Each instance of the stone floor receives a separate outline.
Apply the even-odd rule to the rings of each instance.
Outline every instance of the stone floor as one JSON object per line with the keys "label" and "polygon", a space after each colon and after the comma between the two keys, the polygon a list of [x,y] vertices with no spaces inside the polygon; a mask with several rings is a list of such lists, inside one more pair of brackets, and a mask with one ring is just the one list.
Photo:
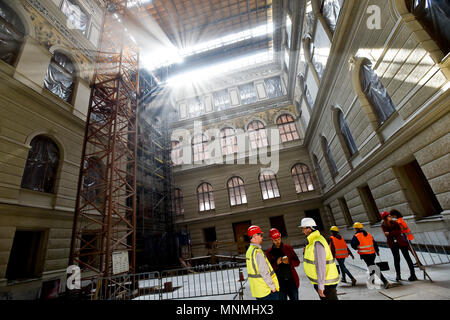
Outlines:
{"label": "stone floor", "polygon": [[[450,300],[450,264],[446,264],[427,267],[426,271],[433,281],[432,283],[428,278],[424,280],[423,272],[416,268],[416,274],[419,280],[414,282],[404,281],[397,283],[395,281],[395,272],[392,255],[390,250],[386,248],[380,248],[380,256],[382,261],[388,261],[391,270],[383,272],[384,276],[391,282],[396,284],[393,288],[385,289],[381,285],[381,289],[369,289],[366,285],[366,280],[368,277],[368,272],[365,263],[360,259],[358,254],[354,253],[355,259],[347,258],[346,263],[347,267],[357,280],[357,284],[353,287],[348,283],[340,283],[337,288],[339,300]],[[304,273],[302,263],[296,268],[300,278],[299,300],[319,300],[318,296]],[[402,279],[407,279],[409,276],[409,270],[402,256],[401,261]],[[248,281],[245,285],[244,296],[244,300],[251,300],[255,299],[251,295]],[[300,258],[300,249],[294,249]],[[216,297],[219,299],[227,299],[227,297]],[[228,298],[233,299],[233,297]]]}

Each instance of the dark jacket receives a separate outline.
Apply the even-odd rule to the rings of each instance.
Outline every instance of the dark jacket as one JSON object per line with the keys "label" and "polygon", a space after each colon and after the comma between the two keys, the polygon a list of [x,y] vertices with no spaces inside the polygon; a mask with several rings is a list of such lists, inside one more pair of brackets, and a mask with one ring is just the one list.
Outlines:
{"label": "dark jacket", "polygon": [[[281,243],[281,249],[284,253],[284,255],[288,257],[291,271],[295,283],[298,289],[299,285],[299,277],[295,269],[295,267],[299,266],[300,262],[299,258],[290,245]],[[266,254],[266,256],[271,264],[276,273],[279,267],[277,263],[277,258],[271,254],[271,252],[273,248],[273,245],[271,248],[267,249]]]}
{"label": "dark jacket", "polygon": [[[358,250],[358,247],[360,243],[358,239],[355,234],[352,239],[351,242],[351,246],[354,250]],[[379,249],[377,244],[375,240],[373,240],[374,247],[375,251],[378,255],[379,252]],[[367,231],[363,230],[361,230],[356,233],[359,233],[361,232],[365,235],[363,236],[367,236]],[[360,254],[361,260],[362,258]]]}
{"label": "dark jacket", "polygon": [[381,226],[384,233],[385,232],[389,232],[389,236],[386,236],[388,246],[391,248],[395,247],[397,245],[400,247],[407,247],[408,243],[405,237],[399,224],[395,221],[391,220],[391,224],[389,226],[384,220]]}

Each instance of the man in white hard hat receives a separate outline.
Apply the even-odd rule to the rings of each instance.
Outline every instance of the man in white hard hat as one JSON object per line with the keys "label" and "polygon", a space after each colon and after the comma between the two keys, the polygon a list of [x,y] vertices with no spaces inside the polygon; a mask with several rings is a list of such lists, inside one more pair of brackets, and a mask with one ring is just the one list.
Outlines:
{"label": "man in white hard hat", "polygon": [[339,281],[339,274],[330,248],[326,240],[316,228],[317,226],[315,222],[312,218],[303,218],[299,227],[301,227],[303,232],[307,237],[308,243],[305,248],[303,261],[304,269],[306,275],[314,286],[321,300],[338,300],[337,295],[336,288]]}

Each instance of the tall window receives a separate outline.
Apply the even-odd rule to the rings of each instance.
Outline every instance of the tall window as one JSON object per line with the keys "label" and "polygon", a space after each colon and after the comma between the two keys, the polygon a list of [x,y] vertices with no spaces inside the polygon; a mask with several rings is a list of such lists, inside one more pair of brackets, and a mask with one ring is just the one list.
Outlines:
{"label": "tall window", "polygon": [[23,39],[25,33],[25,29],[21,21],[15,12],[8,7],[2,2],[0,0],[0,59],[11,65],[15,64]]}
{"label": "tall window", "polygon": [[450,1],[430,0],[406,0],[407,8],[420,22],[429,34],[437,43],[442,50],[445,57],[450,51],[450,31],[448,26],[450,25]]}
{"label": "tall window", "polygon": [[208,183],[205,182],[200,185],[197,189],[198,202],[199,206],[199,210],[200,212],[207,211],[215,209],[214,197],[213,190],[212,186]]}
{"label": "tall window", "polygon": [[194,162],[209,159],[208,147],[207,143],[208,141],[207,137],[203,134],[199,134],[195,136],[194,136],[192,140],[192,145],[194,160]]}
{"label": "tall window", "polygon": [[87,30],[89,17],[83,11],[79,5],[73,0],[63,0],[61,10],[66,16],[68,18],[68,22],[70,23],[72,28],[81,31],[86,36]]}
{"label": "tall window", "polygon": [[247,83],[249,84],[241,85],[238,87],[240,95],[241,100],[241,104],[249,104],[257,101],[257,97],[255,88],[253,84],[254,83]]}
{"label": "tall window", "polygon": [[346,147],[351,156],[352,155],[355,154],[358,150],[353,138],[350,130],[344,118],[344,116],[341,110],[338,110],[339,131],[345,142]]}
{"label": "tall window", "polygon": [[221,140],[222,156],[237,153],[238,151],[237,136],[236,138],[235,130],[232,128],[229,127],[221,129],[220,134]]}
{"label": "tall window", "polygon": [[395,111],[395,107],[390,96],[380,80],[372,68],[372,63],[368,59],[364,59],[361,66],[359,73],[359,78],[362,88],[363,92],[368,100],[377,118],[379,125],[383,124]]}
{"label": "tall window", "polygon": [[299,74],[299,81],[300,87],[305,98],[307,103],[308,103],[310,108],[313,109],[314,105],[314,101],[310,93],[309,89],[307,85],[304,77],[303,74]]}
{"label": "tall window", "polygon": [[230,97],[226,88],[225,90],[223,90],[216,92],[213,93],[214,104],[217,110],[224,110],[230,108],[231,104],[230,103]]}
{"label": "tall window", "polygon": [[322,14],[329,28],[331,29],[332,33],[334,33],[335,32],[341,8],[340,1],[338,0],[322,0],[321,3],[320,11]]}
{"label": "tall window", "polygon": [[325,182],[322,170],[321,169],[318,159],[316,155],[313,155],[313,160],[314,168],[318,177],[321,187],[323,187],[326,185]]}
{"label": "tall window", "polygon": [[270,77],[272,78],[263,79],[265,84],[267,89],[267,93],[269,98],[273,98],[278,97],[283,95],[282,89],[281,78],[278,76],[274,77]]}
{"label": "tall window", "polygon": [[196,117],[202,115],[204,112],[204,106],[203,102],[200,98],[196,97],[198,98],[190,99],[188,102],[188,110],[190,117]]}
{"label": "tall window", "polygon": [[316,73],[319,80],[322,78],[323,73],[325,69],[325,62],[319,54],[320,52],[315,49],[312,39],[311,34],[310,36],[309,34],[305,36],[304,42],[305,46],[304,50],[306,51],[306,56],[309,64],[311,68],[313,68]]}
{"label": "tall window", "polygon": [[264,125],[261,121],[257,120],[252,120],[247,127],[250,143],[251,147],[254,149],[260,148],[268,146],[268,144],[267,133]]}
{"label": "tall window", "polygon": [[56,180],[60,154],[58,147],[52,140],[44,136],[36,136],[31,142],[31,148],[29,152],[22,180],[21,187],[24,188],[53,194]]}
{"label": "tall window", "polygon": [[328,143],[326,138],[324,137],[322,137],[322,148],[331,174],[333,178],[334,177],[338,174],[338,170],[332,154]]}
{"label": "tall window", "polygon": [[315,190],[314,189],[313,182],[311,173],[307,165],[303,164],[299,163],[301,164],[297,164],[291,169],[291,173],[294,180],[296,191],[298,193],[306,192]]}
{"label": "tall window", "polygon": [[289,114],[285,114],[280,116],[279,116],[276,122],[277,122],[278,129],[281,137],[282,142],[292,141],[295,140],[300,139],[298,132],[296,127],[294,118],[290,115]]}
{"label": "tall window", "polygon": [[177,188],[176,188],[174,192],[174,211],[176,215],[182,215],[184,214],[183,199],[183,194],[181,189]]}
{"label": "tall window", "polygon": [[182,164],[183,150],[180,142],[178,141],[172,141],[171,144],[171,160],[174,166],[175,165],[180,165]]}
{"label": "tall window", "polygon": [[265,200],[273,198],[280,197],[280,194],[276,176],[272,171],[268,170],[266,170],[259,175],[259,181],[263,199]]}
{"label": "tall window", "polygon": [[73,64],[69,58],[63,54],[58,52],[55,52],[52,58],[46,74],[45,80],[44,84],[46,89],[47,89],[60,98],[67,102],[71,102],[74,86],[74,81],[75,69]]}
{"label": "tall window", "polygon": [[228,180],[227,184],[230,202],[230,205],[233,206],[247,203],[247,198],[245,190],[244,183],[243,179],[239,177],[233,177]]}

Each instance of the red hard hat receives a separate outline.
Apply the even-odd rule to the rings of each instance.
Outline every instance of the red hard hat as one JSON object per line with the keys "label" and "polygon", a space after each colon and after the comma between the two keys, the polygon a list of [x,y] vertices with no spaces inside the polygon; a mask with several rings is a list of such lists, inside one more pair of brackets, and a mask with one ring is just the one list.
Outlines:
{"label": "red hard hat", "polygon": [[386,211],[383,211],[381,214],[381,218],[384,219],[389,215],[390,215],[390,213]]}
{"label": "red hard hat", "polygon": [[248,228],[248,236],[251,237],[255,234],[261,233],[261,234],[263,233],[260,228],[259,226],[253,225]]}
{"label": "red hard hat", "polygon": [[273,229],[270,229],[269,234],[272,239],[277,239],[281,237],[281,233],[275,228],[271,228]]}

